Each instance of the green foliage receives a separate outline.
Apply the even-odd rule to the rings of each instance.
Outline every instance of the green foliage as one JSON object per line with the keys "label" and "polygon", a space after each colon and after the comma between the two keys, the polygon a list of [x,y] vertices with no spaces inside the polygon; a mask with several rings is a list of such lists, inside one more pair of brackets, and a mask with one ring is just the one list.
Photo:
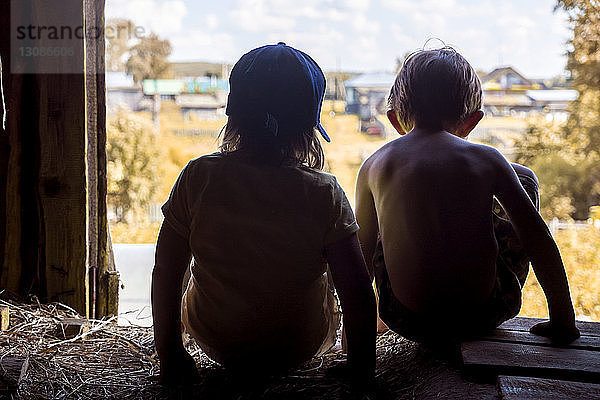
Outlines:
{"label": "green foliage", "polygon": [[144,210],[151,202],[154,194],[160,185],[159,171],[159,148],[156,134],[152,127],[151,122],[142,116],[129,113],[121,113],[109,119],[107,125],[108,195],[109,206],[113,208],[119,222],[127,220],[132,213],[144,217]]}
{"label": "green foliage", "polygon": [[542,200],[542,214],[547,217],[586,219],[589,213],[589,207],[600,202],[600,6],[596,0],[558,0],[557,7],[565,10],[569,15],[573,33],[568,54],[567,68],[570,72],[572,85],[579,93],[579,98],[568,106],[569,117],[566,123],[562,125],[547,123],[539,118],[531,121],[526,136],[515,144],[518,150],[516,161],[529,166],[539,175]]}
{"label": "green foliage", "polygon": [[570,72],[574,88],[579,91],[579,98],[570,105],[570,116],[567,122],[566,131],[571,142],[576,145],[577,152],[586,157],[598,159],[600,150],[600,5],[597,0],[559,0],[557,6],[563,8],[569,15],[572,26],[573,36],[569,43],[571,48],[568,52],[567,68]]}
{"label": "green foliage", "polygon": [[565,124],[560,124],[545,121],[541,116],[530,119],[526,133],[516,144],[515,161],[531,168],[536,174],[540,182],[540,210],[543,217],[547,220],[554,218],[565,219],[577,219],[582,220],[588,217],[589,207],[596,203],[600,187],[598,187],[600,168],[600,164],[597,157],[581,151],[578,144],[573,142]]}
{"label": "green foliage", "polygon": [[138,43],[129,50],[130,56],[126,64],[127,73],[132,75],[136,83],[140,82],[146,79],[168,78],[170,73],[170,64],[167,57],[171,54],[172,48],[169,41],[159,39],[157,35],[153,33],[143,38]]}
{"label": "green foliage", "polygon": [[[572,229],[558,230],[555,234],[555,239],[560,249],[568,278],[574,307],[577,319],[588,319],[594,321],[600,321],[600,277],[600,253],[598,249],[600,245],[600,230],[589,225],[589,229]],[[548,318],[546,298],[534,274],[530,273],[523,289],[523,304],[520,315],[523,316]]]}
{"label": "green foliage", "polygon": [[561,8],[569,14],[570,21],[572,25],[573,37],[569,42],[571,48],[568,52],[568,58],[567,69],[571,72],[575,86],[581,86],[600,87],[600,5],[597,0],[558,0],[557,4],[557,8]]}

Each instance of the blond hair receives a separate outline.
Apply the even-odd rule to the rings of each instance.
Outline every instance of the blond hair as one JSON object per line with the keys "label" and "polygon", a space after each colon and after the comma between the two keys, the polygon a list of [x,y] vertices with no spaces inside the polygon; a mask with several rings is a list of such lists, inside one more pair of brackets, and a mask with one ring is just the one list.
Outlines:
{"label": "blond hair", "polygon": [[388,107],[398,113],[399,122],[407,132],[413,128],[415,124],[420,124],[445,128],[452,127],[464,120],[467,116],[480,109],[482,104],[482,94],[480,81],[474,69],[456,50],[448,46],[439,49],[429,50],[421,50],[411,53],[405,60],[396,78],[388,99]]}

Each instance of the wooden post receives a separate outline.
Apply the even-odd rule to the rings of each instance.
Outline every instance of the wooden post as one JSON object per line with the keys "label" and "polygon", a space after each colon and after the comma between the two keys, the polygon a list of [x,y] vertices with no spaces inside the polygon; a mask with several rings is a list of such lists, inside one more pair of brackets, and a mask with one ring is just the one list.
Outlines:
{"label": "wooden post", "polygon": [[[27,60],[27,67],[35,67],[28,75],[10,65],[9,73],[5,75],[5,93],[8,112],[7,125],[9,147],[8,166],[6,176],[6,231],[1,280],[2,287],[22,295],[35,294],[43,301],[60,301],[71,306],[81,313],[86,313],[85,279],[86,234],[85,94],[84,75],[84,48],[83,39],[74,41],[72,58],[57,61],[64,63],[59,70],[47,73],[37,64],[47,60]],[[64,0],[58,8],[53,2],[40,1],[14,2],[3,1],[0,5],[0,54],[4,60],[11,60],[10,29],[21,22],[36,23],[49,16],[83,25],[83,5],[81,1]],[[71,73],[63,72],[62,67],[68,69]]]}
{"label": "wooden post", "polygon": [[119,275],[116,270],[112,256],[112,245],[108,231],[107,210],[106,109],[105,72],[104,0],[85,0],[85,22],[87,31],[101,31],[102,34],[87,38],[86,47],[86,96],[87,118],[86,132],[87,136],[87,177],[88,199],[88,261],[89,315],[94,318],[100,318],[118,313],[118,289]]}
{"label": "wooden post", "polygon": [[4,208],[0,208],[0,221],[5,230],[0,229],[0,239],[3,243],[0,247],[0,285],[10,293],[17,294],[20,285],[22,260],[20,256],[21,240],[21,192],[19,186],[21,179],[21,170],[22,138],[20,134],[21,126],[21,109],[20,104],[24,96],[31,98],[33,94],[23,93],[23,75],[16,75],[11,73],[10,57],[10,30],[11,22],[10,1],[0,2],[0,56],[3,61],[3,82],[7,115],[6,129],[1,136],[0,141],[0,191],[1,198],[0,203],[4,203]]}
{"label": "wooden post", "polygon": [[[116,295],[107,293],[118,276],[109,262],[109,246],[106,205],[106,139],[104,61],[104,0],[63,0],[60,5],[43,0],[25,0],[21,2],[0,1],[0,57],[3,61],[4,92],[8,114],[5,134],[0,129],[0,286],[10,292],[24,296],[35,293],[41,301],[59,301],[69,305],[82,314],[103,317],[109,310],[116,313]],[[84,39],[77,37],[69,44],[72,56],[58,57],[53,68],[47,69],[48,58],[19,58],[11,46],[11,30],[21,24],[42,26],[48,18],[85,28],[87,44],[84,49]],[[90,36],[89,26],[101,28],[100,34]]]}
{"label": "wooden post", "polygon": [[[97,100],[100,93],[104,91],[103,87],[98,86],[98,76],[103,65],[99,65],[98,42],[102,41],[104,34],[104,30],[102,25],[102,35],[98,37],[88,37],[86,44],[86,96],[87,118],[86,125],[87,147],[87,193],[88,197],[87,210],[88,214],[87,247],[87,276],[89,303],[88,315],[96,319],[96,302],[98,286],[98,221],[98,205],[99,201],[98,192],[98,117],[99,109]],[[95,4],[89,1],[85,1],[85,21],[86,31],[99,28]]]}
{"label": "wooden post", "polygon": [[[2,279],[2,267],[4,258],[6,237],[6,226],[7,222],[6,207],[6,192],[8,169],[9,145],[8,137],[3,120],[0,125],[0,282]],[[8,68],[4,69],[2,57],[0,55],[0,97],[0,118],[4,119],[6,116],[6,111],[4,97],[4,74],[8,72]]]}

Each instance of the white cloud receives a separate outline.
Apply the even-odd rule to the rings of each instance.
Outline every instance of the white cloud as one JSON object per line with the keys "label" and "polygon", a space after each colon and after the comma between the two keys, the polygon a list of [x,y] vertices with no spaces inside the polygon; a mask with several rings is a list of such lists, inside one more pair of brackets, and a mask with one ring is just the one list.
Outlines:
{"label": "white cloud", "polygon": [[363,22],[365,13],[369,8],[370,0],[348,0],[341,2],[329,0],[237,0],[233,9],[229,14],[233,23],[243,30],[251,32],[263,32],[289,30],[301,25],[299,21],[305,19],[313,21],[348,22],[358,30],[362,32],[368,31],[372,32],[378,30],[378,24],[373,20],[369,26]]}
{"label": "white cloud", "polygon": [[278,31],[283,31],[295,28],[296,22],[294,18],[275,14],[268,4],[268,0],[239,0],[236,7],[229,13],[231,21],[236,25],[243,30],[251,32]]}
{"label": "white cloud", "polygon": [[238,49],[236,48],[233,36],[229,33],[207,32],[197,29],[195,29],[175,36],[171,38],[174,50],[170,58],[172,61],[188,61],[192,60],[222,62],[230,62],[236,59],[240,56]]}
{"label": "white cloud", "polygon": [[388,9],[400,13],[412,13],[416,11],[428,13],[434,12],[439,13],[445,12],[447,16],[450,14],[455,15],[459,13],[463,13],[466,8],[464,5],[457,4],[455,0],[382,0],[382,5]]}
{"label": "white cloud", "polygon": [[534,3],[521,0],[481,0],[468,3],[462,0],[230,0],[199,5],[192,0],[107,0],[107,16],[129,17],[137,24],[143,25],[172,41],[174,48],[173,59],[203,59],[235,61],[246,50],[267,43],[282,41],[305,50],[327,68],[335,68],[341,59],[342,69],[357,70],[380,70],[393,68],[395,59],[410,51],[423,47],[428,38],[436,37],[457,48],[475,67],[489,70],[501,63],[513,65],[527,76],[548,76],[560,72],[564,65],[565,40],[570,36],[563,12],[552,13],[555,0],[538,0]]}
{"label": "white cloud", "polygon": [[337,58],[346,52],[346,46],[347,41],[345,35],[341,32],[326,24],[320,24],[313,29],[305,32],[285,32],[267,35],[268,42],[274,43],[279,41],[283,41],[287,44],[306,52],[324,69],[332,69],[336,64]]}
{"label": "white cloud", "polygon": [[163,37],[182,31],[183,27],[183,19],[187,13],[187,9],[184,0],[178,0],[161,1],[157,0],[108,0],[106,6],[106,11],[107,17],[125,18],[131,20],[136,24],[154,32]]}
{"label": "white cloud", "polygon": [[212,30],[216,29],[219,25],[219,19],[217,15],[213,13],[210,13],[205,16],[204,20],[205,26],[208,30]]}
{"label": "white cloud", "polygon": [[379,33],[381,29],[380,24],[376,21],[369,18],[364,14],[356,14],[352,19],[350,23],[352,27],[356,32],[361,33],[375,35]]}

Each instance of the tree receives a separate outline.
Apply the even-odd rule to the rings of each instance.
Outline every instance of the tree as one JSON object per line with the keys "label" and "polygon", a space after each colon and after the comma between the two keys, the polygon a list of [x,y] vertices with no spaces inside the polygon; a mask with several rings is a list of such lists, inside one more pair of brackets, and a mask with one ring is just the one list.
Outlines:
{"label": "tree", "polygon": [[516,143],[517,152],[516,161],[532,168],[540,179],[542,214],[547,218],[555,217],[562,218],[586,219],[589,214],[589,207],[600,202],[600,6],[597,0],[559,0],[556,7],[564,10],[569,14],[573,35],[569,43],[567,68],[569,72],[573,88],[579,92],[579,97],[568,106],[569,116],[565,124],[548,123],[539,118],[533,119],[530,123],[525,136]]}
{"label": "tree", "polygon": [[135,82],[138,83],[146,79],[150,79],[165,78],[169,76],[170,72],[170,65],[168,58],[172,50],[171,43],[167,40],[160,40],[156,34],[153,33],[143,38],[129,50],[130,56],[126,63],[126,71],[133,76]]}
{"label": "tree", "polygon": [[112,72],[124,72],[126,69],[125,61],[128,56],[130,48],[132,45],[135,38],[135,25],[129,20],[117,18],[107,20],[106,27],[106,70]]}
{"label": "tree", "polygon": [[143,211],[150,203],[160,184],[158,170],[159,148],[157,142],[157,135],[152,126],[151,122],[142,116],[128,113],[120,113],[107,121],[108,198],[109,206],[113,208],[118,222],[126,222],[133,213],[144,217]]}
{"label": "tree", "polygon": [[578,144],[579,150],[588,154],[593,154],[597,156],[600,148],[600,3],[596,0],[559,0],[557,6],[564,9],[569,15],[572,26],[573,37],[569,42],[571,48],[568,52],[567,70],[571,73],[573,87],[580,92],[579,98],[570,105],[570,115],[566,128],[573,142]]}

